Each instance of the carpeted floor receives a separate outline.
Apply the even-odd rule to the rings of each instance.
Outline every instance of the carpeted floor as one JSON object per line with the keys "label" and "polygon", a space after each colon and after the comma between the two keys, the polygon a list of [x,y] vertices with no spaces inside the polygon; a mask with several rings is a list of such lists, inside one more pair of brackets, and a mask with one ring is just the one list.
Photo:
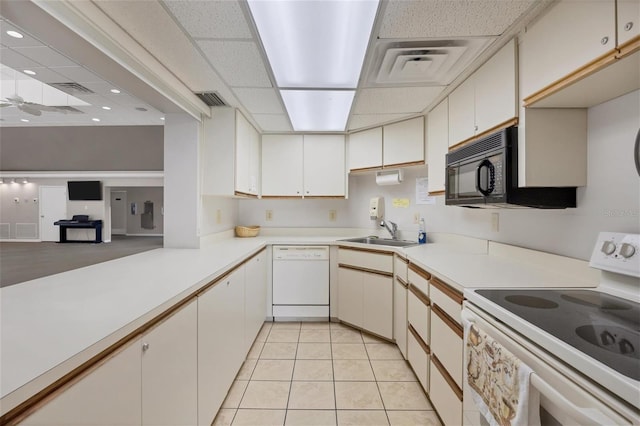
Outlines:
{"label": "carpeted floor", "polygon": [[163,237],[127,236],[112,236],[112,241],[108,243],[97,244],[77,243],[69,243],[61,244],[53,242],[0,242],[0,288],[26,281],[110,260],[162,247],[163,243]]}

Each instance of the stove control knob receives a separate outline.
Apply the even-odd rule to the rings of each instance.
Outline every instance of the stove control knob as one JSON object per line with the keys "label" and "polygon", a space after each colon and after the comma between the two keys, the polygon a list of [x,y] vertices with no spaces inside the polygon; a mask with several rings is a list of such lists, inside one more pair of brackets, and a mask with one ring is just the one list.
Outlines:
{"label": "stove control knob", "polygon": [[622,339],[619,343],[620,351],[623,354],[629,354],[634,352],[634,348],[632,344],[626,339]]}
{"label": "stove control knob", "polygon": [[610,255],[614,253],[616,248],[616,244],[611,241],[605,241],[602,246],[601,249],[601,251],[607,255]]}
{"label": "stove control knob", "polygon": [[620,248],[620,255],[625,258],[629,258],[634,255],[636,250],[634,246],[630,244],[626,243],[623,243]]}
{"label": "stove control knob", "polygon": [[613,335],[609,332],[607,331],[603,331],[600,336],[603,345],[608,346],[614,343],[615,343],[615,339]]}

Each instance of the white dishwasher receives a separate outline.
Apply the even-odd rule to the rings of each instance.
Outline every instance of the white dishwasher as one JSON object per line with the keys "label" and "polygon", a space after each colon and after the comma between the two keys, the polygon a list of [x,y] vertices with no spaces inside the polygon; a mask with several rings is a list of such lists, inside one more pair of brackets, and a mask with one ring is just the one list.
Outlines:
{"label": "white dishwasher", "polygon": [[329,246],[314,246],[274,245],[273,250],[273,316],[275,321],[305,321],[319,321],[329,321]]}

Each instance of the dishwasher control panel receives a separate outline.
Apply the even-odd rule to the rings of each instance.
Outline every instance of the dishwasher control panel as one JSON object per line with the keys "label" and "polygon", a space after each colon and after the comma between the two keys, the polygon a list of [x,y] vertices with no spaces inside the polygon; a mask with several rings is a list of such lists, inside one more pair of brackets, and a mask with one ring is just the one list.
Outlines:
{"label": "dishwasher control panel", "polygon": [[273,246],[273,261],[284,260],[325,260],[329,259],[329,246],[302,246],[289,245],[285,246]]}

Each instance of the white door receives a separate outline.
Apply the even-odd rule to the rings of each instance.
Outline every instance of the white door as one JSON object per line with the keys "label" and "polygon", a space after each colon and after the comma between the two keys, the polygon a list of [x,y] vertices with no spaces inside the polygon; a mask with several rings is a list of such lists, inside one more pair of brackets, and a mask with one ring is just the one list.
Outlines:
{"label": "white door", "polygon": [[40,206],[40,241],[59,241],[59,227],[54,225],[54,222],[63,219],[71,219],[67,217],[67,190],[65,186],[40,186],[39,190]]}
{"label": "white door", "polygon": [[126,191],[111,191],[110,202],[111,200],[111,235],[116,234],[125,235],[127,230],[127,195]]}

